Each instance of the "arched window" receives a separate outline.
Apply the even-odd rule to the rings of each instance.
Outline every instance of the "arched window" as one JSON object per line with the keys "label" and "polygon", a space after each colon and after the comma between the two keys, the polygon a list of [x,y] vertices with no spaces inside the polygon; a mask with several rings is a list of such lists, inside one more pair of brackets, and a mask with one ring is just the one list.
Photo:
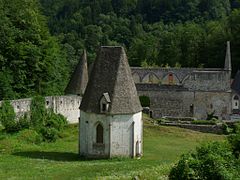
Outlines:
{"label": "arched window", "polygon": [[239,98],[236,94],[234,97],[234,100],[239,100]]}
{"label": "arched window", "polygon": [[96,143],[103,143],[103,128],[101,124],[98,124],[96,128]]}
{"label": "arched window", "polygon": [[239,109],[239,96],[235,95],[233,98],[233,102],[232,103],[233,109]]}

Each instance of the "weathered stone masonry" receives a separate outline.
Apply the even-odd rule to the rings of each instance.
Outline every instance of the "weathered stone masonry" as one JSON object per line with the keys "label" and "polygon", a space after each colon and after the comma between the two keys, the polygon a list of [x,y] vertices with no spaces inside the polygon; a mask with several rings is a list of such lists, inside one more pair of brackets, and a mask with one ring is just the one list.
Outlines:
{"label": "weathered stone masonry", "polygon": [[[45,97],[46,108],[50,108],[53,109],[54,112],[58,114],[62,114],[65,118],[66,117],[69,123],[78,123],[78,119],[80,115],[80,111],[79,108],[82,98],[81,96],[72,95],[70,96],[51,96]],[[32,98],[26,98],[28,99],[24,99],[12,100],[11,103],[17,116],[17,117],[21,116],[30,111],[31,99]],[[0,103],[1,105],[1,101]]]}

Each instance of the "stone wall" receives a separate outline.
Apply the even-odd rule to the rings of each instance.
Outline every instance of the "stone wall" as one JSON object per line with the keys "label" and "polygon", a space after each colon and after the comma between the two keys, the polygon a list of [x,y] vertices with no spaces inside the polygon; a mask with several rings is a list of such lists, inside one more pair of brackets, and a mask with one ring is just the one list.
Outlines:
{"label": "stone wall", "polygon": [[[81,110],[81,116],[79,126],[80,124],[80,132],[79,136],[80,142],[80,155],[92,158],[99,157],[105,158],[117,156],[121,156],[130,157],[142,154],[142,139],[143,133],[142,113],[140,112],[135,114],[117,115],[96,114],[92,113],[87,113]],[[101,124],[103,128],[103,144],[96,143],[96,128],[98,124]]]}
{"label": "stone wall", "polygon": [[207,114],[214,112],[214,116],[218,116],[219,119],[225,119],[229,120],[230,119],[231,109],[231,92],[200,92],[200,91],[194,93],[194,116],[198,119],[205,119],[207,118]]}
{"label": "stone wall", "polygon": [[[80,111],[79,109],[82,98],[83,97],[73,95],[71,96],[51,96],[45,97],[46,108],[52,108],[55,113],[61,114],[65,117],[66,117],[69,123],[78,123],[78,119],[80,116]],[[28,98],[26,99],[22,99],[14,100],[10,101],[13,107],[16,114],[17,118],[21,116],[30,111],[31,99],[32,98]],[[0,103],[1,105],[1,101]]]}
{"label": "stone wall", "polygon": [[157,90],[151,89],[144,91],[138,89],[138,95],[141,96],[148,96],[150,99],[150,109],[152,112],[152,117],[154,118],[158,118],[166,116],[181,117],[191,117],[193,116],[193,112],[191,112],[191,105],[193,104],[194,100],[194,93],[190,91],[187,91],[183,89],[166,88],[166,89]]}
{"label": "stone wall", "polygon": [[226,91],[230,90],[230,71],[226,71],[222,69],[210,68],[136,68],[132,67],[131,69],[134,80],[136,84],[142,83],[144,84],[148,83],[150,84],[173,85],[181,85],[184,87],[194,91]]}
{"label": "stone wall", "polygon": [[232,109],[232,102],[230,82],[230,76],[231,72],[223,69],[209,68],[131,68],[139,96],[148,96],[150,99],[150,112],[153,118],[159,118],[164,116],[179,117],[194,117],[198,119],[206,119],[208,114],[214,112],[214,115],[219,117],[219,119],[229,119]]}
{"label": "stone wall", "polygon": [[223,132],[222,125],[201,125],[185,124],[179,124],[170,123],[166,124],[162,124],[160,125],[173,126],[189,129],[195,131],[197,131],[207,133],[222,134],[223,134]]}
{"label": "stone wall", "polygon": [[160,85],[148,84],[138,84],[136,85],[138,92],[138,96],[148,96],[150,99],[150,108],[151,112],[153,118],[160,118],[165,116],[178,117],[193,117],[197,119],[206,119],[208,114],[214,112],[214,115],[221,119],[230,119],[229,115],[231,114],[231,92],[211,91],[192,91],[185,88],[181,86]]}

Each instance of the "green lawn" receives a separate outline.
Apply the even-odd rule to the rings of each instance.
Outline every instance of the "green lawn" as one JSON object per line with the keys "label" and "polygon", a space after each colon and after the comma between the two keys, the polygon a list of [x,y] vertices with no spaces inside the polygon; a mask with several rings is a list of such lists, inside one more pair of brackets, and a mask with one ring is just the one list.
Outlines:
{"label": "green lawn", "polygon": [[83,179],[131,179],[136,176],[138,176],[142,179],[166,179],[172,165],[177,161],[181,154],[192,150],[200,143],[204,141],[219,140],[223,140],[224,136],[200,133],[188,130],[172,127],[154,126],[146,120],[145,116],[144,131],[144,156],[141,160],[133,159],[90,160],[80,160],[77,153],[78,151],[78,129],[76,125],[69,126],[63,135],[63,138],[54,143],[43,143],[39,145],[28,143],[16,134],[11,136],[8,136],[0,134],[0,179]]}

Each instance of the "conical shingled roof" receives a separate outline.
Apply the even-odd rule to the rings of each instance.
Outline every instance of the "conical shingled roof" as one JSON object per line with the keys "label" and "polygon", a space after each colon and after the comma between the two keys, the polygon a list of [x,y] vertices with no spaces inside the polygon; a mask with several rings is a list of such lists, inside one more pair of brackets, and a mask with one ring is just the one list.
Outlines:
{"label": "conical shingled roof", "polygon": [[109,107],[108,114],[131,114],[143,111],[138,97],[137,92],[128,62],[124,49],[121,47],[115,47],[103,46],[100,50],[96,59],[91,73],[89,82],[87,86],[86,91],[83,97],[80,109],[86,112],[100,113],[100,99],[103,97],[104,93],[108,93],[110,98],[110,102]]}
{"label": "conical shingled roof", "polygon": [[84,49],[82,56],[81,60],[80,60],[75,69],[67,86],[65,90],[65,94],[83,95],[85,91],[88,81],[88,75],[87,58],[86,52]]}

